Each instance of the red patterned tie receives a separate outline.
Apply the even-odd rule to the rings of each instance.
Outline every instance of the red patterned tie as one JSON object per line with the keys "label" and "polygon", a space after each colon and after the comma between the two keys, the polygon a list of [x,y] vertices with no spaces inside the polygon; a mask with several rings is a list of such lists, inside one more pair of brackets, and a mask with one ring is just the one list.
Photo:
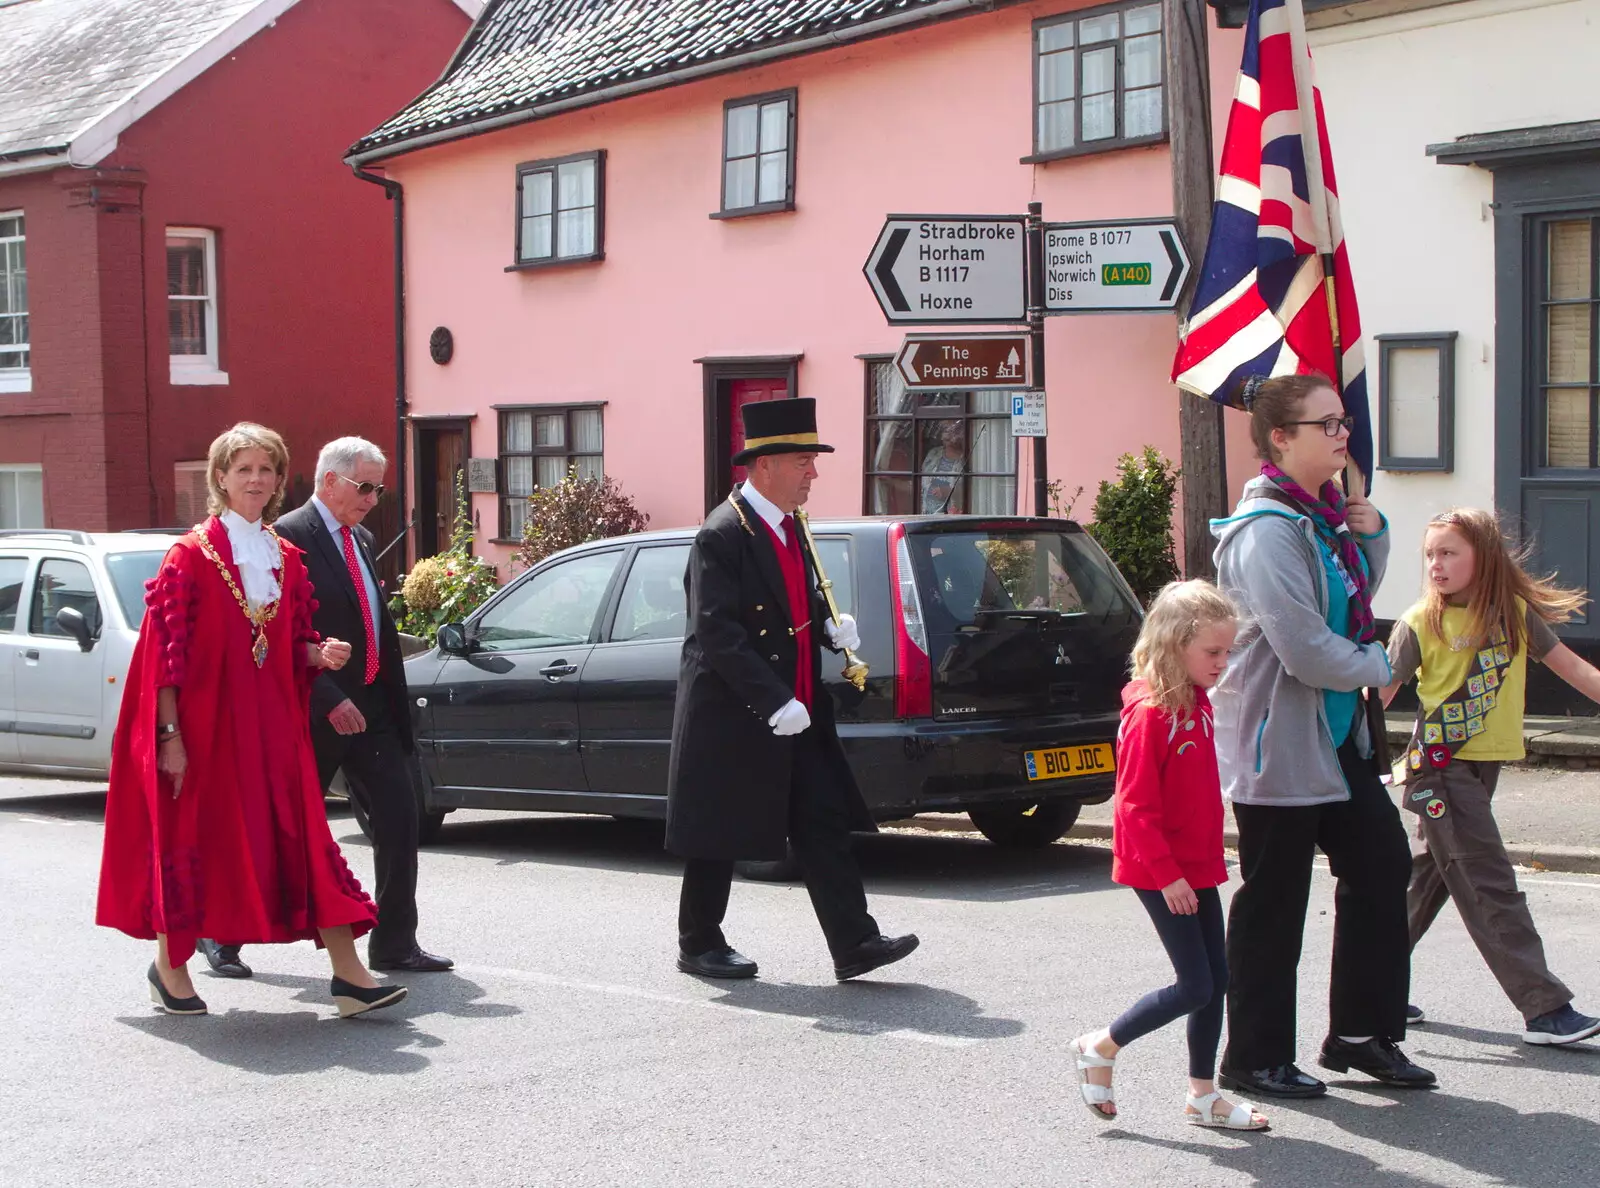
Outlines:
{"label": "red patterned tie", "polygon": [[368,685],[373,684],[378,674],[379,664],[379,649],[377,644],[373,611],[367,596],[365,580],[357,556],[351,529],[347,526],[341,526],[344,555],[362,611],[366,645],[364,683]]}

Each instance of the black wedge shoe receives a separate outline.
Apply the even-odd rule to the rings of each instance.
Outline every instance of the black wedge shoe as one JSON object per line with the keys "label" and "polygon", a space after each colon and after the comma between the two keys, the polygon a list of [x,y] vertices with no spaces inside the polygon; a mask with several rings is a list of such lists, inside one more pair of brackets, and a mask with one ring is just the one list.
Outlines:
{"label": "black wedge shoe", "polygon": [[330,991],[342,1019],[391,1006],[406,998],[408,991],[404,986],[390,985],[367,988],[358,987],[336,976],[332,978]]}
{"label": "black wedge shoe", "polygon": [[179,998],[170,994],[161,982],[155,963],[151,963],[147,975],[150,986],[151,1001],[166,1013],[178,1015],[203,1015],[208,1013],[206,1003],[198,996]]}

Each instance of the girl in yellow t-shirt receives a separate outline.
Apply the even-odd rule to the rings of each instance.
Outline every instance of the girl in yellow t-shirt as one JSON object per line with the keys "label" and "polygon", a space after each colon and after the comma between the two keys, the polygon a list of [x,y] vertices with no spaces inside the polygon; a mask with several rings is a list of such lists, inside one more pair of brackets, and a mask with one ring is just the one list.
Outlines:
{"label": "girl in yellow t-shirt", "polygon": [[[1531,1044],[1571,1044],[1600,1033],[1600,1020],[1574,1010],[1571,991],[1548,970],[1543,948],[1493,816],[1491,802],[1502,762],[1524,759],[1523,728],[1527,658],[1538,660],[1590,699],[1600,702],[1600,672],[1561,643],[1548,624],[1568,621],[1587,600],[1583,594],[1526,573],[1523,554],[1511,550],[1492,512],[1459,508],[1434,517],[1427,526],[1424,547],[1428,578],[1423,598],[1397,622],[1387,647],[1395,679],[1383,692],[1386,705],[1403,683],[1415,676],[1424,714],[1456,696],[1468,679],[1473,657],[1482,649],[1504,645],[1511,655],[1490,700],[1474,699],[1470,733],[1442,771],[1447,811],[1438,819],[1419,813],[1408,902],[1410,941],[1414,948],[1448,897],[1454,900],[1465,926],[1500,985],[1525,1018],[1524,1041]],[[1424,1022],[1423,1011],[1411,1005],[1407,1024]]]}

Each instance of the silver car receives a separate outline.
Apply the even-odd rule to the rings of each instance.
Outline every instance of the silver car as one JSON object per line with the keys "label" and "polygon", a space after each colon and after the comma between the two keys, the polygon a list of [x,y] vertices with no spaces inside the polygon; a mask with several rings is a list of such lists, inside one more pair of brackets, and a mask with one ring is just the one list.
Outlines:
{"label": "silver car", "polygon": [[156,575],[164,555],[179,536],[169,532],[94,533],[60,530],[0,530],[0,770],[93,777],[106,775],[126,674],[144,612],[145,582]]}

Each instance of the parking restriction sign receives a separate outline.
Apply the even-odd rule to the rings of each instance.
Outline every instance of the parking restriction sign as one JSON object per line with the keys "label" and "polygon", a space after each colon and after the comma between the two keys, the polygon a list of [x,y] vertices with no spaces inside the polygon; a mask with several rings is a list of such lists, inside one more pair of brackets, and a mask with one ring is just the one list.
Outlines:
{"label": "parking restriction sign", "polygon": [[1012,432],[1014,437],[1046,437],[1046,406],[1045,393],[1040,391],[1029,391],[1012,394]]}

